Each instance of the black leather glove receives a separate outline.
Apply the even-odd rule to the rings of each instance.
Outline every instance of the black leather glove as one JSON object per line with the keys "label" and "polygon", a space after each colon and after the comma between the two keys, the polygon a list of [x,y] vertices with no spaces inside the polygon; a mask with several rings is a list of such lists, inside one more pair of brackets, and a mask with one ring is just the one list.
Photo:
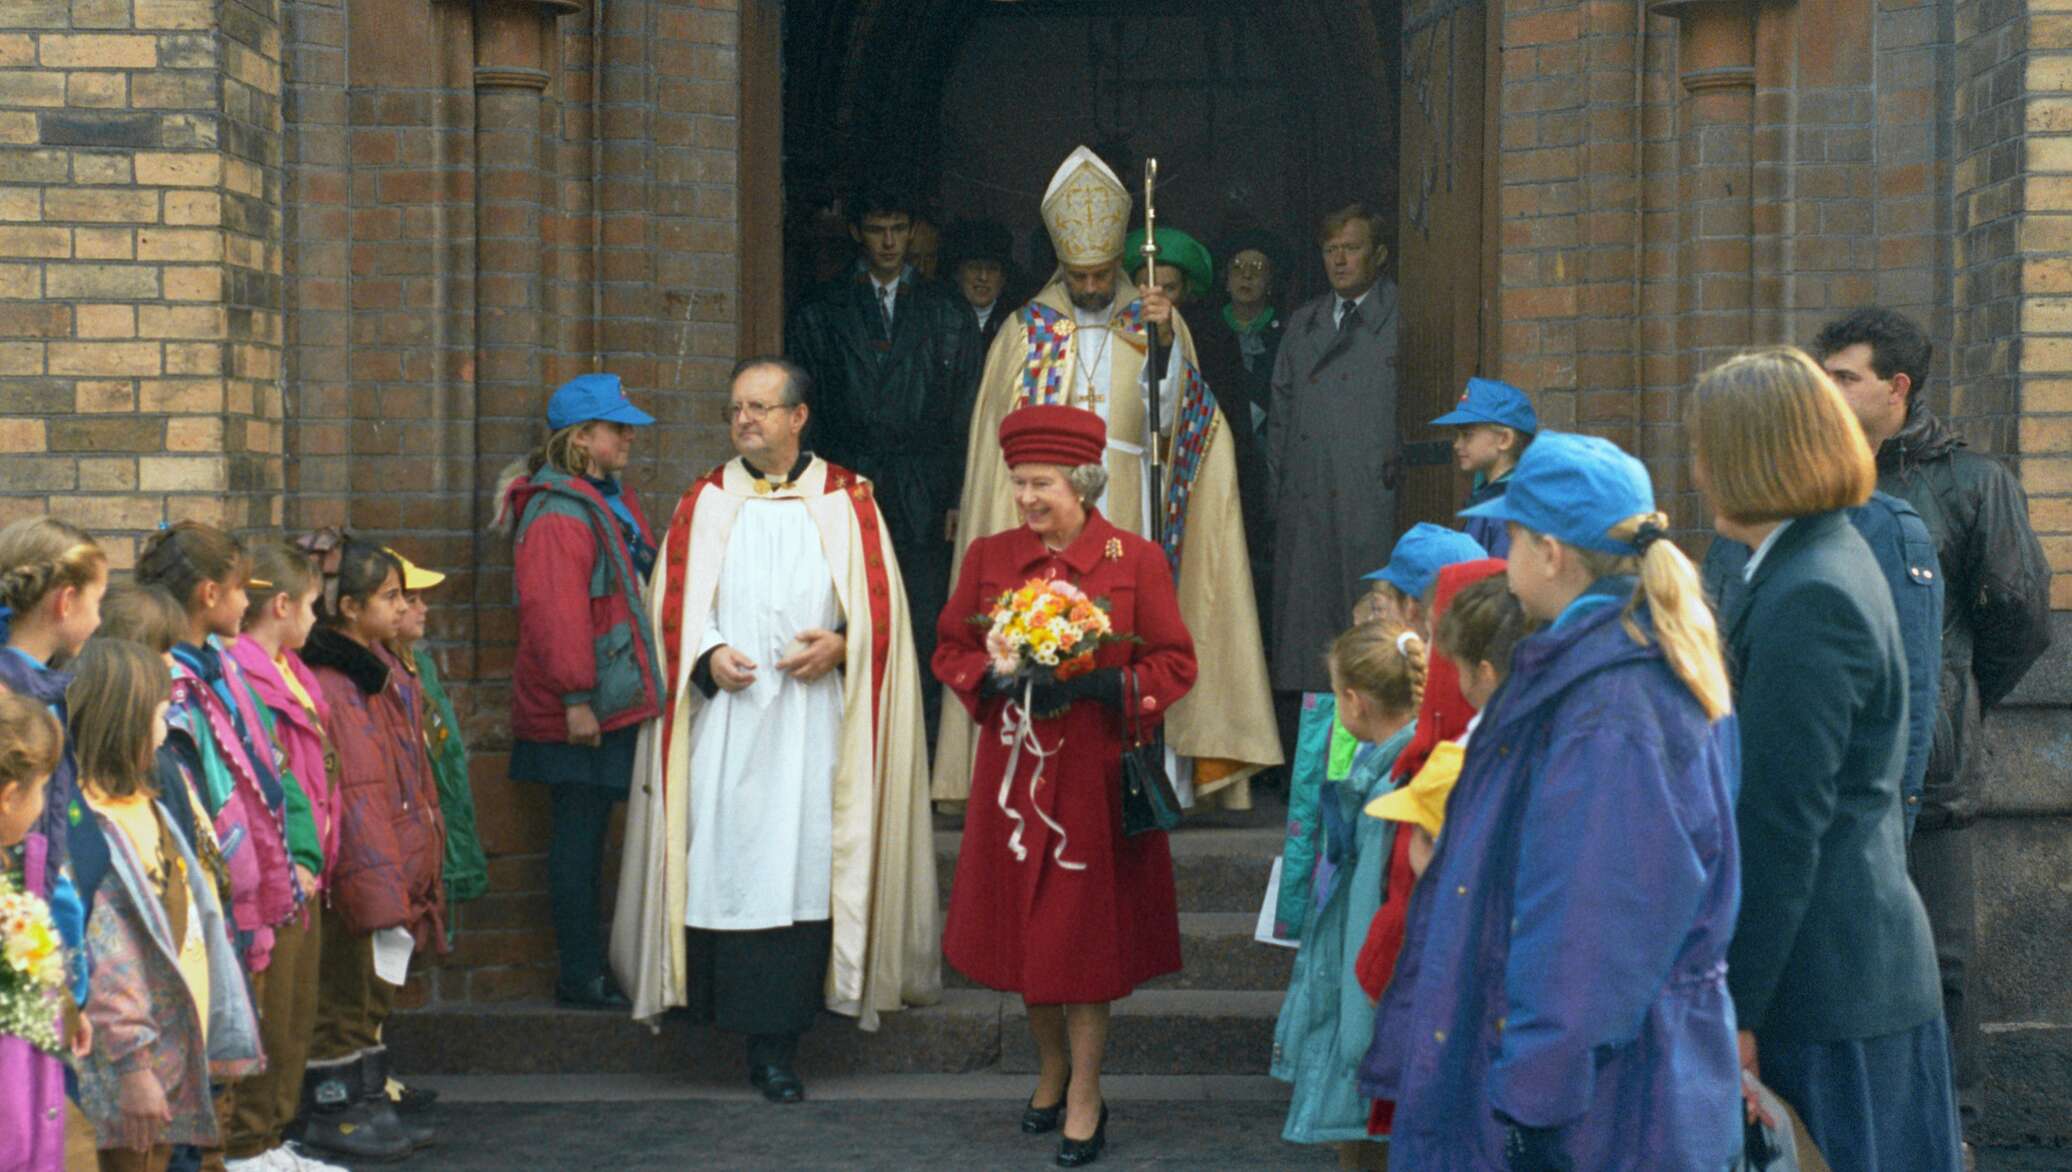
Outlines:
{"label": "black leather glove", "polygon": [[1013,677],[1003,677],[988,670],[983,676],[978,693],[980,700],[995,698],[1018,698],[1022,690],[1022,681]]}
{"label": "black leather glove", "polygon": [[1036,714],[1047,716],[1062,713],[1075,702],[1083,700],[1097,701],[1119,709],[1122,702],[1121,668],[1108,667],[1095,669],[1061,682],[1039,682],[1032,690],[1031,707]]}
{"label": "black leather glove", "polygon": [[1507,1172],[1573,1172],[1573,1162],[1560,1146],[1560,1128],[1536,1128],[1525,1126],[1499,1113],[1497,1117],[1507,1128],[1505,1155]]}

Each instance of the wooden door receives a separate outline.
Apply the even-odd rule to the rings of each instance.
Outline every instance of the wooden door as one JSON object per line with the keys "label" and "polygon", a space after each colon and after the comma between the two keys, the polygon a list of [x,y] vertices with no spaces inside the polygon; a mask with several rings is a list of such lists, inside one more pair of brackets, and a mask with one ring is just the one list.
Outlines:
{"label": "wooden door", "polygon": [[1454,469],[1449,432],[1428,425],[1458,400],[1468,377],[1484,369],[1485,354],[1493,360],[1494,320],[1493,182],[1485,192],[1485,147],[1493,141],[1488,124],[1489,32],[1496,27],[1489,0],[1406,0],[1402,10],[1400,175],[1398,272],[1402,306],[1398,429],[1403,443],[1397,517],[1399,530],[1421,520],[1455,526],[1467,483]]}

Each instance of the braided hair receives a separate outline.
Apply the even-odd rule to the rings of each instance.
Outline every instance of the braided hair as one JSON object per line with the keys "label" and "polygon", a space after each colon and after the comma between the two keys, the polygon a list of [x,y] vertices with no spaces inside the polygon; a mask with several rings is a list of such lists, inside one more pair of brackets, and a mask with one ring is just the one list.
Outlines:
{"label": "braided hair", "polygon": [[89,534],[75,526],[52,516],[19,519],[0,530],[0,604],[16,615],[28,614],[50,593],[65,587],[84,588],[106,574],[107,556]]}
{"label": "braided hair", "polygon": [[1337,637],[1327,655],[1327,665],[1336,683],[1371,699],[1386,713],[1414,714],[1421,701],[1426,682],[1427,650],[1422,639],[1414,632],[1395,623],[1375,622],[1356,625]]}

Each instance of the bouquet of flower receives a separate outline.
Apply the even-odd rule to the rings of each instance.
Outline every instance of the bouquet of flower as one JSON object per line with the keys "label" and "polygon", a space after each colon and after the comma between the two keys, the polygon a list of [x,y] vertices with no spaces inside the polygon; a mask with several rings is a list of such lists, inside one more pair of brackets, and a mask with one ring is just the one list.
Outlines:
{"label": "bouquet of flower", "polygon": [[57,1030],[65,984],[65,962],[62,947],[49,910],[42,898],[22,888],[14,878],[0,871],[0,1033],[15,1036],[50,1054],[62,1052]]}
{"label": "bouquet of flower", "polygon": [[1091,598],[1068,581],[1032,578],[1019,588],[1000,595],[988,615],[973,620],[989,624],[985,645],[995,674],[1004,678],[1063,681],[1092,670],[1097,649],[1123,639],[1114,633],[1106,601]]}

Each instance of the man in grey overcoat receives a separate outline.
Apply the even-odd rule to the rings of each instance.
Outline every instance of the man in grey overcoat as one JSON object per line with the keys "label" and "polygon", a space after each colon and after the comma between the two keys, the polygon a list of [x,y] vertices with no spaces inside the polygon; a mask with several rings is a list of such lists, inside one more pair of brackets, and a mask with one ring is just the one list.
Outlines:
{"label": "man in grey overcoat", "polygon": [[1379,272],[1388,252],[1380,237],[1381,220],[1364,205],[1352,204],[1325,216],[1318,235],[1332,291],[1300,307],[1288,320],[1272,378],[1268,431],[1271,514],[1275,531],[1271,625],[1266,634],[1272,687],[1280,694],[1331,690],[1323,656],[1333,638],[1350,624],[1362,576],[1385,563],[1394,540],[1397,435],[1398,299],[1396,287]]}

